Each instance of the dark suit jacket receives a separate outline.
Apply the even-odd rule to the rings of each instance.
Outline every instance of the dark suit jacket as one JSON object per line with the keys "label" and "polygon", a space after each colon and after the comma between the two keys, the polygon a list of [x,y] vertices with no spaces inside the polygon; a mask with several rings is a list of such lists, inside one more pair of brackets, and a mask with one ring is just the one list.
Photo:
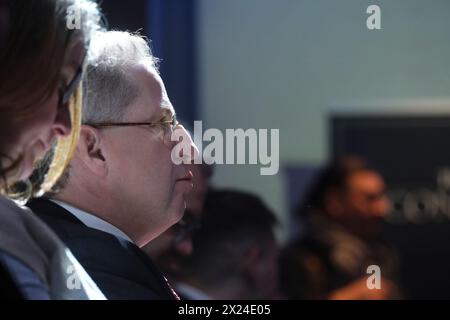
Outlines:
{"label": "dark suit jacket", "polygon": [[135,245],[125,240],[120,239],[108,233],[87,227],[82,222],[69,212],[55,203],[45,199],[37,199],[27,204],[42,220],[48,224],[69,248],[104,294],[109,299],[150,299],[155,300],[159,299],[172,300],[176,297],[164,277],[147,256]]}

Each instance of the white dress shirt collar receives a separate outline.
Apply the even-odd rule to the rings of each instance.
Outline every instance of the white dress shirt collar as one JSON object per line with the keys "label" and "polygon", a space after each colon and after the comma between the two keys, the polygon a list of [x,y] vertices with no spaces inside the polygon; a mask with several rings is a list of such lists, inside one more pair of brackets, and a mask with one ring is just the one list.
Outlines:
{"label": "white dress shirt collar", "polygon": [[212,300],[212,298],[198,288],[192,286],[189,284],[180,282],[176,284],[176,290],[180,295],[186,299],[191,300]]}
{"label": "white dress shirt collar", "polygon": [[94,215],[61,201],[52,199],[51,201],[59,205],[68,211],[77,218],[84,224],[88,227],[111,234],[112,235],[121,239],[123,239],[133,243],[133,241],[122,231],[113,225],[106,221]]}

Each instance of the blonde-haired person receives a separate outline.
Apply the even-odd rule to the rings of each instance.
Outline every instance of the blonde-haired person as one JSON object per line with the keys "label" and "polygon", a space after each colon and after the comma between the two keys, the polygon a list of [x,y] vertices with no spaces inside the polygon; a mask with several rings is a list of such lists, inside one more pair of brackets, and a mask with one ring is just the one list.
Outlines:
{"label": "blonde-haired person", "polygon": [[[71,253],[53,232],[31,212],[15,204],[6,197],[11,196],[24,201],[33,193],[38,195],[50,188],[68,161],[78,137],[82,100],[81,80],[84,69],[84,62],[91,34],[100,28],[100,14],[96,4],[88,0],[0,0],[0,191],[5,196],[0,196],[0,270],[1,282],[13,284],[7,290],[0,284],[0,296],[30,299],[104,299],[103,295]],[[56,144],[53,163],[42,184],[42,190],[32,190],[22,186],[31,186],[28,180],[36,160],[46,151]]]}

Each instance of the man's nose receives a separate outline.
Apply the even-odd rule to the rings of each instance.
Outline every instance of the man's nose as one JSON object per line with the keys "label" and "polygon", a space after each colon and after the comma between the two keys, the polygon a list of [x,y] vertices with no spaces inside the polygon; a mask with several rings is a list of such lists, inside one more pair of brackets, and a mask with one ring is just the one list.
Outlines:
{"label": "man's nose", "polygon": [[182,145],[180,156],[185,164],[192,163],[199,155],[199,151],[197,147],[194,143],[191,136],[187,130],[180,124],[179,124],[175,130],[177,134],[178,137],[182,136],[182,141],[180,142],[175,142],[173,146],[174,146],[178,143],[181,143]]}

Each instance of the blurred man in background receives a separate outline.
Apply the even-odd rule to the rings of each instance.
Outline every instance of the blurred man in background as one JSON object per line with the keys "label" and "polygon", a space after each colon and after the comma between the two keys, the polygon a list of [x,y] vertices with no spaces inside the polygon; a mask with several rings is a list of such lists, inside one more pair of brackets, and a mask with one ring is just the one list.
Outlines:
{"label": "blurred man in background", "polygon": [[[348,156],[330,165],[323,171],[299,212],[299,218],[307,222],[307,234],[302,238],[293,241],[283,250],[280,261],[281,280],[284,291],[289,299],[387,299],[400,297],[394,281],[398,262],[395,253],[381,238],[382,219],[387,215],[390,205],[387,197],[384,180],[378,172],[366,165],[362,159],[352,156]],[[371,265],[378,265],[381,271],[381,289],[369,289],[367,285],[367,268]]]}
{"label": "blurred man in background", "polygon": [[201,228],[194,234],[193,245],[195,249],[185,265],[186,272],[182,282],[178,283],[177,289],[180,295],[187,299],[271,299],[279,297],[278,292],[277,270],[278,246],[275,240],[273,229],[277,222],[276,217],[257,196],[241,192],[225,190],[221,191],[210,191],[207,196],[204,209]]}

